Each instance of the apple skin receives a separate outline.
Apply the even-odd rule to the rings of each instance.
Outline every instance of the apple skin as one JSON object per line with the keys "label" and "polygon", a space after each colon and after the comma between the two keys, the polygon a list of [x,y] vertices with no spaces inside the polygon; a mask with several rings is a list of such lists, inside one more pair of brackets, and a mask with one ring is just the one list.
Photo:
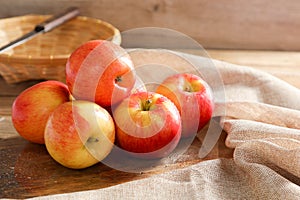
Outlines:
{"label": "apple skin", "polygon": [[174,104],[167,98],[159,94],[151,92],[138,92],[125,99],[113,110],[113,114],[116,126],[116,132],[117,142],[120,147],[131,155],[135,157],[146,159],[155,159],[164,157],[170,154],[176,147],[181,137],[181,121],[179,112]]}
{"label": "apple skin", "polygon": [[44,131],[48,118],[54,110],[56,108],[63,103],[68,102],[72,98],[67,86],[63,83],[58,81],[44,81],[30,87],[20,93],[14,101],[12,107],[12,121],[15,128],[19,135],[31,142],[40,144],[44,144]]}
{"label": "apple skin", "polygon": [[78,100],[86,100],[94,102],[103,107],[108,107],[119,102],[130,95],[131,91],[134,86],[136,80],[132,61],[128,53],[121,47],[109,41],[103,40],[93,40],[80,45],[70,56],[66,65],[66,82],[73,96]]}
{"label": "apple skin", "polygon": [[77,101],[67,102],[59,106],[50,116],[45,129],[45,142],[47,150],[53,159],[62,165],[69,168],[76,169],[82,169],[93,165],[99,162],[107,156],[114,146],[115,134],[115,128],[113,120],[109,113],[103,108],[92,102],[75,100]]}
{"label": "apple skin", "polygon": [[212,91],[210,87],[203,79],[196,75],[187,73],[183,73],[181,74],[176,74],[165,79],[158,87],[156,92],[165,96],[171,100],[176,106],[180,113],[182,121],[182,137],[191,137],[196,135],[198,131],[202,129],[210,120],[212,116],[214,108],[214,103],[213,98]]}

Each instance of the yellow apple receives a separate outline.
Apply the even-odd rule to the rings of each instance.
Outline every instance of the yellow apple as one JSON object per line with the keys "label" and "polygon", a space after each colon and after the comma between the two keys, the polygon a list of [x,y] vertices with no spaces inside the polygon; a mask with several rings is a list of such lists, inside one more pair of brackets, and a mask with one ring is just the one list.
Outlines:
{"label": "yellow apple", "polygon": [[115,129],[113,120],[109,113],[103,108],[93,102],[83,101],[71,101],[73,102],[68,102],[61,105],[53,112],[48,121],[45,130],[45,142],[47,150],[54,160],[66,167],[76,169],[86,168],[99,162],[109,154],[114,145],[115,133]]}

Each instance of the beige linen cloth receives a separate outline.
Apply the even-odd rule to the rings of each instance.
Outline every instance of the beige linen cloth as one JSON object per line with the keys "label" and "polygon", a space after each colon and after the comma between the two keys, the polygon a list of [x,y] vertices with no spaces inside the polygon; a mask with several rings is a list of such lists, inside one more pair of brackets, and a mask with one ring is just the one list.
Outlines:
{"label": "beige linen cloth", "polygon": [[[213,85],[214,77],[210,77],[209,65],[212,63],[218,71],[224,85],[219,87],[225,92],[226,102],[216,101],[215,116],[222,116],[221,124],[228,135],[226,141],[227,146],[235,149],[233,159],[219,159],[204,161],[186,168],[176,170],[144,179],[130,182],[102,189],[96,190],[42,197],[43,198],[71,199],[186,199],[190,200],[195,199],[300,199],[300,90],[269,74],[246,67],[231,64],[198,56],[185,55],[191,59],[193,64],[201,66],[207,77],[209,84]],[[140,64],[155,60],[164,64],[176,67],[187,65],[185,61],[178,59],[166,52],[159,52],[142,50],[131,54],[135,64]],[[215,95],[218,96],[218,87],[215,87]]]}

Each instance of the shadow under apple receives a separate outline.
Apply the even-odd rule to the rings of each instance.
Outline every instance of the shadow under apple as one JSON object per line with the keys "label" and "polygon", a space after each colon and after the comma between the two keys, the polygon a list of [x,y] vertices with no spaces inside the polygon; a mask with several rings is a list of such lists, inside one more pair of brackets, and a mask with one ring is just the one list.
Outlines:
{"label": "shadow under apple", "polygon": [[66,168],[58,163],[49,155],[45,146],[28,142],[18,156],[14,168],[14,172],[15,180],[19,183],[19,187],[22,187],[26,193],[22,193],[20,197],[30,197],[53,194],[64,193],[88,190],[104,188],[139,178],[136,174],[118,171],[100,163],[84,169],[77,170]]}

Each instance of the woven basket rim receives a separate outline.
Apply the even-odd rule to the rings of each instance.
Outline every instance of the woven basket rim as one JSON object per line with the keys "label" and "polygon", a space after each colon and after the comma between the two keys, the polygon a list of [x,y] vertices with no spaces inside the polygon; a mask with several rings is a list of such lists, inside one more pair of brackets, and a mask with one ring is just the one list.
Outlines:
{"label": "woven basket rim", "polygon": [[[53,55],[34,57],[34,58],[29,55],[30,56],[22,55],[17,55],[9,53],[4,52],[0,54],[0,60],[4,60],[17,61],[15,62],[21,61],[25,59],[30,59],[31,64],[32,63],[36,62],[40,62],[41,60],[66,59],[71,55],[69,54]],[[77,16],[76,19],[84,21],[88,20],[95,23],[102,24],[107,27],[111,29],[113,33],[113,35],[110,39],[110,41],[114,42],[114,43],[119,45],[121,44],[121,40],[120,31],[115,27],[111,24],[105,21],[95,18],[93,18],[85,16]],[[9,18],[5,18],[0,20],[7,20],[21,18],[19,19],[24,20],[24,18],[37,17],[41,17],[45,18],[53,16],[51,15],[45,15],[31,14],[27,14],[29,15],[18,16]]]}

